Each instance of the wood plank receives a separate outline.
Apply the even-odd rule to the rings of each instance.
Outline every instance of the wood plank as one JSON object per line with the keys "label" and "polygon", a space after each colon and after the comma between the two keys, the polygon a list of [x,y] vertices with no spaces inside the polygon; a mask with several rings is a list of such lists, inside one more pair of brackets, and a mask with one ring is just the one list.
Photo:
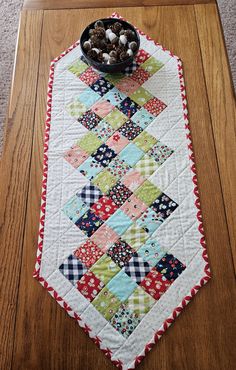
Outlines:
{"label": "wood plank", "polygon": [[6,133],[4,150],[1,162],[0,201],[1,206],[0,219],[0,258],[1,262],[0,277],[1,284],[0,307],[1,316],[0,335],[0,369],[10,369],[12,356],[14,331],[18,293],[19,279],[21,264],[23,235],[29,182],[29,172],[31,156],[33,134],[37,79],[40,49],[40,45],[42,22],[42,11],[29,11],[21,14],[15,67],[8,114],[6,122]]}
{"label": "wood plank", "polygon": [[235,269],[236,271],[236,210],[235,206],[236,202],[236,147],[235,143],[236,133],[236,109],[235,100],[224,41],[221,30],[221,26],[216,5],[200,5],[195,7],[195,10],[201,49],[204,72],[207,91],[210,110],[212,119],[213,135],[214,137],[221,182],[228,226]]}
{"label": "wood plank", "polygon": [[23,9],[43,9],[47,10],[51,9],[71,9],[94,8],[131,7],[153,6],[168,5],[191,5],[196,4],[215,3],[215,0],[111,0],[113,1],[107,0],[69,0],[71,1],[63,0],[24,0]]}
{"label": "wood plank", "polygon": [[[184,67],[192,133],[198,171],[199,185],[210,261],[213,272],[213,278],[209,284],[201,290],[192,303],[187,307],[174,325],[167,332],[139,367],[139,369],[181,370],[185,369],[206,370],[234,369],[235,359],[233,349],[235,340],[233,325],[235,290],[233,283],[233,268],[216,158],[209,110],[207,100],[194,9],[191,5],[183,7],[159,7],[134,9],[130,8],[116,9],[122,15],[182,58]],[[38,283],[32,279],[36,251],[42,170],[43,132],[48,74],[50,60],[79,38],[80,32],[87,23],[103,16],[109,16],[114,9],[45,11],[43,28],[36,116],[36,127],[35,131],[24,244],[24,250],[21,275],[12,369],[70,369],[88,370],[100,368],[104,370],[115,368],[85,335],[75,322],[67,315]]]}

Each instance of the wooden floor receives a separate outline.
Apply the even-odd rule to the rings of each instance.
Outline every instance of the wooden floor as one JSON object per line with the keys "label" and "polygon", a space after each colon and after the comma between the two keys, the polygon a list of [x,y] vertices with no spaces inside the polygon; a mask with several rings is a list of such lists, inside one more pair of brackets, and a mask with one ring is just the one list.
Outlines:
{"label": "wooden floor", "polygon": [[[92,20],[110,15],[115,10],[183,59],[192,134],[195,153],[200,193],[208,251],[213,278],[198,294],[139,367],[144,370],[233,370],[235,366],[235,306],[236,226],[235,103],[217,8],[213,1],[203,1],[179,0],[166,2],[168,6],[162,6],[164,2],[160,0],[144,0],[138,4],[146,7],[135,7],[136,1],[110,1],[102,0],[90,2],[91,9],[75,9],[79,7],[89,8],[89,1],[74,0],[69,2],[27,0],[21,15],[14,74],[7,121],[4,152],[0,164],[0,259],[1,263],[0,274],[1,283],[0,300],[1,321],[0,326],[0,369],[39,370],[110,370],[114,367],[76,324],[32,277],[36,252],[41,188],[43,140],[49,62],[78,39],[82,29]],[[124,8],[112,7],[118,4]],[[72,9],[58,10],[63,7]]]}

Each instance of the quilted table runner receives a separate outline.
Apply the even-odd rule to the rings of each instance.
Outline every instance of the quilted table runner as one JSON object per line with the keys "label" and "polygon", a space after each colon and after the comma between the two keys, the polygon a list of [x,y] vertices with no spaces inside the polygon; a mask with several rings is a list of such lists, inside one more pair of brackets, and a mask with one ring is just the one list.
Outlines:
{"label": "quilted table runner", "polygon": [[114,74],[99,73],[84,62],[78,41],[52,62],[50,72],[44,154],[44,171],[38,253],[34,275],[57,301],[78,323],[119,369],[132,369],[139,363],[202,285],[209,280],[210,274],[205,245],[187,111],[182,65],[180,59],[139,31],[141,42],[140,49],[132,65],[122,73]]}

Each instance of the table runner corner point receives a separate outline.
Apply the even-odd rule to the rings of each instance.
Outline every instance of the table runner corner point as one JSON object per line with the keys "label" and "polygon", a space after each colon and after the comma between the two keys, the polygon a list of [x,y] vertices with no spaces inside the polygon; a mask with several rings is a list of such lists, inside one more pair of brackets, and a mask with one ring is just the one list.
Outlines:
{"label": "table runner corner point", "polygon": [[[73,61],[66,61],[60,72],[60,76],[70,74],[70,86],[78,88],[77,80],[83,85],[80,95],[68,102],[63,89],[63,98],[73,123],[79,120],[83,136],[89,135],[93,140],[83,142],[82,138],[65,151],[64,145],[62,159],[87,180],[80,187],[80,192],[67,199],[62,211],[74,225],[81,231],[81,244],[65,259],[54,262],[45,277],[42,271],[42,261],[44,257],[45,272],[50,262],[50,247],[44,251],[45,235],[50,240],[50,220],[52,216],[48,203],[48,175],[54,159],[49,151],[52,120],[62,115],[63,129],[60,135],[63,139],[65,114],[60,112],[65,104],[58,107],[54,86],[55,82],[55,69],[59,61],[80,47],[78,41],[51,62],[47,96],[47,108],[45,129],[41,207],[39,238],[34,276],[52,296],[82,328],[111,361],[117,367],[124,370],[133,369],[139,364],[202,286],[208,282],[211,277],[205,241],[193,150],[187,108],[187,100],[181,59],[137,29],[141,38],[141,49],[134,65],[127,69],[121,80],[114,81],[112,76],[101,74],[86,65],[78,50]],[[185,133],[186,165],[175,178],[187,172],[192,185],[190,198],[192,210],[185,205],[184,211],[194,214],[195,221],[186,227],[177,212],[186,201],[182,195],[179,204],[169,196],[173,191],[171,187],[175,180],[166,184],[162,178],[169,166],[177,166],[169,160],[180,150],[183,141],[174,145],[174,149],[167,145],[174,137],[167,135],[171,131]],[[168,95],[168,88],[160,83],[172,72],[178,81],[179,108],[173,103],[176,99]],[[168,131],[164,129],[154,130],[159,122],[158,127],[171,117],[171,110],[165,118],[161,119],[161,114],[171,108],[181,110],[181,114]],[[171,221],[182,234],[174,240],[171,248],[165,245],[170,226],[163,227]],[[98,232],[101,225],[110,243],[104,247],[104,241],[99,244],[101,236]],[[109,172],[104,182],[112,180],[108,190],[98,175],[104,171]],[[194,248],[186,254],[184,238],[193,242]],[[108,115],[119,108],[119,121]],[[125,153],[128,147],[134,150],[131,154],[132,164]],[[82,101],[82,93],[89,88],[90,98],[85,94]],[[131,181],[128,175],[132,172],[137,181]],[[93,149],[86,153],[86,145],[91,144]],[[91,208],[96,221],[90,222]],[[123,18],[118,14],[113,12],[112,17]],[[118,287],[123,284],[128,293]],[[175,89],[175,84],[165,83]],[[182,131],[180,127],[175,125],[182,122]],[[141,134],[145,136],[144,140],[139,139]],[[122,175],[118,175],[117,168],[121,171]],[[104,95],[106,103],[104,114]],[[161,172],[164,165],[167,169]],[[52,191],[56,188],[52,183]],[[72,285],[66,289],[67,283]],[[97,83],[102,79],[102,85]],[[127,78],[126,83],[121,82]]]}

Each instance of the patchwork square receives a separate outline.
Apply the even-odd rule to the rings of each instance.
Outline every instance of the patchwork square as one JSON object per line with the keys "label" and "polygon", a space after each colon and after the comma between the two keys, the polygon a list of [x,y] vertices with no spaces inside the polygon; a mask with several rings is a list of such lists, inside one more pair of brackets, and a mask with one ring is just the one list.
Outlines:
{"label": "patchwork square", "polygon": [[134,102],[140,106],[142,106],[151,99],[153,98],[153,95],[150,93],[145,89],[141,86],[136,90],[134,92],[130,97]]}
{"label": "patchwork square", "polygon": [[115,107],[106,117],[105,119],[113,128],[117,130],[120,127],[124,124],[127,120],[128,119],[126,115],[121,112],[120,110]]}
{"label": "patchwork square", "polygon": [[113,200],[108,197],[104,195],[91,207],[91,209],[98,217],[104,221],[108,219],[118,208],[118,207],[114,202]]}
{"label": "patchwork square", "polygon": [[87,108],[82,102],[76,100],[66,105],[66,109],[69,115],[73,117],[78,118],[84,113],[86,112]]}
{"label": "patchwork square", "polygon": [[135,191],[135,195],[140,199],[146,204],[149,206],[154,202],[154,201],[161,193],[160,189],[159,189],[149,181],[147,180]]}
{"label": "patchwork square", "polygon": [[103,252],[104,253],[119,239],[119,235],[113,230],[105,223],[92,235],[91,240],[98,245],[98,246]]}
{"label": "patchwork square", "polygon": [[100,95],[95,92],[89,87],[86,89],[79,95],[78,100],[82,102],[87,108],[90,108],[94,103],[100,99]]}
{"label": "patchwork square", "polygon": [[119,309],[111,319],[110,321],[112,326],[121,334],[126,338],[128,338],[132,333],[136,327],[137,327],[141,320],[136,314],[125,305],[123,303],[119,308]]}
{"label": "patchwork square", "polygon": [[102,141],[99,139],[97,137],[94,133],[90,132],[89,132],[81,138],[78,142],[78,144],[82,149],[83,150],[88,153],[91,154],[102,144]]}
{"label": "patchwork square", "polygon": [[80,280],[82,276],[86,273],[87,269],[74,255],[70,255],[59,267],[59,271],[74,285],[76,284],[78,280]]}
{"label": "patchwork square", "polygon": [[160,246],[157,240],[155,239],[151,239],[151,238],[146,241],[146,242],[138,251],[138,255],[140,255],[143,259],[144,261],[148,262],[150,266],[154,267],[157,263],[166,253],[164,249],[160,247]]}
{"label": "patchwork square", "polygon": [[69,199],[63,207],[62,210],[67,217],[74,223],[89,209],[88,207],[78,195],[74,195],[73,197]]}
{"label": "patchwork square", "polygon": [[161,193],[151,206],[151,207],[157,214],[157,216],[163,219],[165,219],[171,215],[174,210],[178,207],[178,204],[165,194],[163,193]]}
{"label": "patchwork square", "polygon": [[152,56],[146,60],[142,65],[141,63],[141,67],[145,70],[150,74],[152,75],[158,71],[163,67],[163,63],[162,62],[157,60],[155,57]]}
{"label": "patchwork square", "polygon": [[136,137],[142,132],[142,128],[136,125],[132,120],[128,120],[124,125],[119,128],[119,132],[124,136],[130,141],[132,141]]}
{"label": "patchwork square", "polygon": [[102,195],[102,194],[98,188],[90,183],[90,184],[85,185],[79,194],[79,195],[83,202],[90,206],[96,202]]}
{"label": "patchwork square", "polygon": [[90,67],[84,71],[79,77],[81,81],[82,81],[86,84],[90,86],[91,85],[99,79],[99,74],[95,72],[95,70],[91,67]]}
{"label": "patchwork square", "polygon": [[88,65],[84,63],[81,59],[78,59],[77,61],[70,66],[69,66],[68,70],[78,77],[88,68]]}
{"label": "patchwork square", "polygon": [[117,157],[112,160],[107,168],[108,171],[117,178],[118,181],[122,176],[123,176],[130,170],[130,166],[123,160],[122,160]]}
{"label": "patchwork square", "polygon": [[159,217],[157,216],[156,212],[151,209],[152,208],[147,208],[145,212],[143,212],[139,219],[138,219],[136,223],[142,228],[150,235],[154,233],[162,223],[164,221]]}
{"label": "patchwork square", "polygon": [[94,90],[96,92],[101,96],[105,95],[106,93],[114,87],[110,82],[103,77],[100,77],[95,83],[90,86],[90,88]]}
{"label": "patchwork square", "polygon": [[99,163],[104,167],[108,166],[112,159],[116,157],[116,153],[110,148],[106,144],[102,144],[96,151],[96,152],[92,154],[92,157]]}
{"label": "patchwork square", "polygon": [[156,267],[157,271],[164,275],[168,280],[173,281],[183,272],[186,267],[183,263],[182,263],[176,258],[171,254],[165,254],[162,258],[157,264]]}
{"label": "patchwork square", "polygon": [[107,225],[114,230],[117,234],[121,236],[132,224],[132,220],[123,212],[119,209],[106,221],[106,223]]}
{"label": "patchwork square", "polygon": [[88,109],[78,120],[79,124],[80,123],[89,130],[91,130],[98,125],[99,121],[101,120],[99,116],[94,113],[93,111],[89,110]]}
{"label": "patchwork square", "polygon": [[105,169],[97,175],[92,181],[94,185],[98,186],[98,187],[103,193],[107,193],[112,186],[114,186],[117,181],[116,177],[110,173],[107,169]]}
{"label": "patchwork square", "polygon": [[124,176],[122,180],[125,186],[126,185],[131,191],[135,191],[145,180],[145,178],[141,176],[139,172],[135,170],[132,169]]}
{"label": "patchwork square", "polygon": [[128,95],[132,94],[135,90],[139,88],[139,84],[130,77],[126,77],[124,78],[116,84],[117,89],[118,89],[125,94]]}
{"label": "patchwork square", "polygon": [[121,73],[116,73],[106,74],[105,76],[106,80],[108,80],[111,84],[115,85],[121,80],[124,78],[124,74],[120,72]]}
{"label": "patchwork square", "polygon": [[146,152],[150,149],[151,149],[153,145],[155,145],[157,141],[155,137],[151,135],[146,131],[142,131],[141,134],[136,137],[134,141],[135,145],[136,145],[142,150],[145,152]]}
{"label": "patchwork square", "polygon": [[163,164],[166,160],[166,159],[170,157],[170,156],[173,152],[173,150],[168,147],[160,142],[158,142],[149,150],[148,154],[153,157],[159,166]]}
{"label": "patchwork square", "polygon": [[91,181],[98,173],[99,173],[103,170],[103,166],[91,157],[87,158],[78,169],[78,171]]}
{"label": "patchwork square", "polygon": [[76,221],[76,226],[80,228],[81,232],[82,230],[89,238],[103,223],[104,222],[89,209],[83,216]]}
{"label": "patchwork square", "polygon": [[83,150],[76,145],[74,145],[69,150],[65,152],[64,157],[65,160],[69,163],[75,168],[77,168],[87,159],[89,155]]}
{"label": "patchwork square", "polygon": [[77,283],[76,285],[77,289],[85,296],[83,297],[87,298],[91,303],[93,300],[98,294],[102,289],[104,286],[103,282],[98,279],[91,271],[87,271]]}
{"label": "patchwork square", "polygon": [[147,205],[144,203],[133,194],[132,194],[121,207],[121,210],[127,215],[134,221],[144,213],[147,208]]}
{"label": "patchwork square", "polygon": [[116,185],[111,188],[108,194],[109,196],[119,208],[122,204],[132,195],[132,193],[125,185],[120,182],[117,182]]}
{"label": "patchwork square", "polygon": [[89,269],[95,274],[96,278],[97,277],[105,284],[107,284],[112,278],[114,276],[120,271],[120,269],[117,265],[110,257],[105,254]]}
{"label": "patchwork square", "polygon": [[172,282],[167,279],[164,275],[160,273],[154,268],[146,275],[146,276],[143,280],[140,285],[144,290],[156,300],[159,300],[161,296],[165,293],[172,283]]}
{"label": "patchwork square", "polygon": [[114,317],[115,312],[117,311],[121,304],[121,302],[106,288],[108,287],[104,287],[92,302],[93,306],[97,309],[106,320],[110,320],[113,315]]}
{"label": "patchwork square", "polygon": [[105,117],[113,110],[114,106],[108,101],[104,99],[101,99],[93,105],[92,104],[91,110],[95,113],[100,117],[103,118]]}
{"label": "patchwork square", "polygon": [[130,76],[131,78],[132,79],[140,85],[141,85],[151,77],[151,76],[148,72],[141,68],[137,68],[135,72],[134,70],[134,73]]}
{"label": "patchwork square", "polygon": [[150,54],[143,49],[140,48],[138,51],[136,56],[135,57],[136,63],[140,65],[141,64],[145,62],[150,56]]}
{"label": "patchwork square", "polygon": [[144,152],[133,143],[130,143],[120,152],[119,157],[120,159],[125,161],[125,162],[131,166],[133,166],[141,159],[144,154]]}
{"label": "patchwork square", "polygon": [[125,266],[128,262],[132,256],[135,251],[135,250],[130,247],[126,242],[121,239],[120,239],[114,243],[107,251],[107,255],[110,256],[113,261],[121,268]]}
{"label": "patchwork square", "polygon": [[146,242],[149,237],[149,236],[145,231],[144,229],[139,227],[137,224],[133,224],[122,236],[122,239],[126,241],[133,249],[137,250]]}
{"label": "patchwork square", "polygon": [[142,259],[143,258],[137,255],[139,254],[135,254],[129,261],[129,262],[124,268],[125,273],[131,277],[137,284],[140,284],[141,282],[150,271],[151,269],[150,265]]}
{"label": "patchwork square", "polygon": [[139,317],[141,318],[142,317],[149,312],[152,307],[156,302],[155,299],[153,299],[151,295],[147,294],[144,289],[143,289],[139,286],[136,287],[136,288],[129,297],[126,303],[129,308]]}
{"label": "patchwork square", "polygon": [[78,248],[74,251],[74,256],[78,259],[88,268],[90,268],[103,254],[103,252],[101,250],[92,240],[89,239]]}
{"label": "patchwork square", "polygon": [[149,126],[149,125],[155,118],[155,116],[150,113],[144,108],[142,107],[140,110],[135,113],[136,114],[132,116],[133,123],[134,122],[142,128],[144,129]]}
{"label": "patchwork square", "polygon": [[140,107],[140,106],[128,97],[122,101],[118,106],[118,109],[125,115],[129,118],[131,118],[137,111]]}
{"label": "patchwork square", "polygon": [[122,270],[116,275],[108,282],[107,287],[121,302],[124,302],[132,293],[138,285]]}
{"label": "patchwork square", "polygon": [[136,163],[136,164],[134,167],[142,176],[147,178],[148,177],[154,173],[157,169],[159,167],[157,163],[153,158],[146,154]]}
{"label": "patchwork square", "polygon": [[129,140],[120,133],[117,131],[108,139],[106,144],[111,148],[118,154],[129,142]]}
{"label": "patchwork square", "polygon": [[98,124],[98,125],[93,128],[92,130],[94,134],[99,138],[97,139],[103,140],[101,141],[105,142],[111,137],[114,132],[114,130],[111,125],[106,122],[105,120],[101,120]]}
{"label": "patchwork square", "polygon": [[116,106],[122,102],[126,97],[126,95],[120,91],[115,87],[107,93],[104,97],[111,105]]}
{"label": "patchwork square", "polygon": [[146,103],[144,104],[144,108],[148,111],[155,116],[157,116],[166,108],[166,104],[160,100],[155,97],[151,99]]}

